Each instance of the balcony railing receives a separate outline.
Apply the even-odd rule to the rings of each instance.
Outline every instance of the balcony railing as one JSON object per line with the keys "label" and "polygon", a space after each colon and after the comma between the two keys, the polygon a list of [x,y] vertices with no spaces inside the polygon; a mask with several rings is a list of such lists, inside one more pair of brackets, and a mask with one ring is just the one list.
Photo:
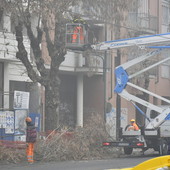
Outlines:
{"label": "balcony railing", "polygon": [[158,21],[158,17],[150,15],[146,13],[136,13],[130,12],[128,17],[128,21],[130,22],[128,22],[130,27],[141,30],[141,31],[152,32],[156,33],[158,28],[157,27]]}

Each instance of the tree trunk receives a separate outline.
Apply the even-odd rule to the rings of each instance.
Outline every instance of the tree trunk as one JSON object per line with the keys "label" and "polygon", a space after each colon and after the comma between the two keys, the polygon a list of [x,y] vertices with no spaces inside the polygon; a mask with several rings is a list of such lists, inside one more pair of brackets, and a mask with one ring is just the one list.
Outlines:
{"label": "tree trunk", "polygon": [[58,76],[55,75],[54,79],[51,79],[53,80],[49,82],[47,86],[45,86],[45,130],[53,130],[59,127],[59,96],[59,91],[60,81],[58,77]]}

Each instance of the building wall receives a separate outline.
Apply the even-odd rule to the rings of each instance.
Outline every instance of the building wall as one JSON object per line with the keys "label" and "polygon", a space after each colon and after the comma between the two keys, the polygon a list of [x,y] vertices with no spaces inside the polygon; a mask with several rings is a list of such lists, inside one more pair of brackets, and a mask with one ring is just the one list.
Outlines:
{"label": "building wall", "polygon": [[[77,112],[76,108],[77,98],[77,86],[76,81],[78,72],[82,72],[84,75],[84,88],[83,92],[84,106],[83,108],[84,112],[84,120],[88,119],[91,112],[97,112],[103,115],[104,105],[104,90],[102,76],[96,74],[95,76],[89,77],[86,76],[88,68],[84,68],[84,59],[81,54],[76,54],[72,52],[68,52],[65,57],[65,61],[61,65],[60,69],[62,73],[61,78],[61,83],[60,96],[61,100],[60,113],[60,117],[63,123],[65,120],[65,124],[73,126],[76,124],[76,118]],[[159,20],[158,30],[161,31],[161,24],[162,20],[161,16],[162,12],[161,3],[163,1],[153,0],[141,0],[139,12],[142,14],[149,14],[154,16],[158,16]],[[134,108],[130,103],[123,99],[122,100],[122,107],[127,111],[128,115],[127,122],[132,118],[136,118],[136,112]],[[169,84],[168,80],[166,81],[167,85],[163,85],[162,79],[158,79],[161,81],[156,84],[151,84],[151,89],[155,89],[155,91],[159,91],[160,95],[165,95],[164,88],[161,89],[160,86],[168,88]],[[113,105],[114,110],[116,107],[116,96],[113,91],[112,97],[110,101]],[[122,61],[125,62],[126,58],[122,55]],[[146,21],[142,23],[143,27],[145,23],[148,24],[150,23]],[[44,51],[45,56],[47,56],[47,51]],[[111,83],[114,87],[114,75],[113,78],[113,83]],[[50,62],[50,60],[46,60],[48,65]],[[113,37],[112,35],[108,34],[108,36]],[[147,24],[147,28],[151,28],[148,26]],[[45,47],[45,43],[42,47]],[[113,61],[113,67],[114,65],[114,59]],[[112,57],[114,58],[116,54]]]}
{"label": "building wall", "polygon": [[9,108],[9,105],[10,95],[12,95],[10,91],[10,81],[20,81],[25,82],[30,81],[30,80],[26,74],[25,68],[20,64],[22,63],[16,62],[17,63],[13,62],[9,63],[10,62],[5,62],[4,65],[4,92],[8,93],[5,95],[4,96],[4,105],[3,107],[7,109]]}
{"label": "building wall", "polygon": [[77,94],[76,89],[77,85],[76,84],[76,76],[74,75],[61,74],[60,77],[61,82],[60,89],[60,124],[66,126],[70,127],[74,127],[76,122],[76,98]]}
{"label": "building wall", "polygon": [[151,80],[150,78],[150,84],[149,89],[153,92],[161,96],[170,96],[170,92],[169,88],[170,86],[170,82],[169,78],[165,78],[159,77],[159,79],[155,78],[154,76]]}
{"label": "building wall", "polygon": [[[60,77],[61,81],[60,90],[60,121],[61,125],[72,127],[75,127],[76,123],[77,112],[76,107],[77,109],[77,76],[75,75],[65,74],[61,74]],[[95,75],[91,77],[84,75],[83,80],[84,83],[83,88],[84,86],[83,93],[83,110],[84,114],[83,119],[84,119],[84,123],[89,119],[92,113],[99,114],[104,117],[104,96],[103,77],[101,76],[97,76]]]}
{"label": "building wall", "polygon": [[[168,90],[170,86],[170,69],[169,62],[166,62],[159,66],[159,71],[158,69],[159,75],[157,78],[151,80],[150,86],[150,90],[154,89],[156,93],[160,95],[161,96],[167,97],[170,96],[170,91]],[[170,3],[164,0],[158,0],[156,4],[155,1],[152,0],[152,7],[156,7],[154,8],[157,9],[157,14],[159,18],[159,26],[158,24],[159,29],[159,33],[165,33],[169,32],[169,20],[170,22],[169,11]],[[162,53],[162,55],[164,58],[169,57],[169,54],[170,50],[164,50],[166,51]],[[161,104],[161,101],[158,101],[158,104]],[[160,6],[157,6],[158,5]]]}
{"label": "building wall", "polygon": [[[135,27],[134,32],[136,31],[138,33],[152,34],[162,33],[167,32],[168,27],[162,24],[163,17],[162,15],[164,11],[163,12],[162,6],[164,1],[162,0],[140,0],[141,4],[139,6],[138,13],[143,13],[148,14],[154,17],[157,17],[158,19],[156,32],[154,33],[153,32],[153,30],[149,30],[143,29],[144,28],[146,28],[143,22],[143,28],[142,27],[137,31]],[[163,96],[169,98],[170,94],[169,88],[170,84],[170,78],[169,74],[170,72],[170,68],[167,61],[167,63],[163,65],[157,69],[157,73],[159,73],[159,77],[158,74],[156,77],[152,76],[151,80],[150,78],[149,90],[161,96]],[[122,98],[121,99],[121,109],[125,108],[127,111],[128,116],[127,121],[128,122],[124,122],[128,124],[128,123],[131,118],[135,118],[141,124],[145,123],[142,117],[130,102]],[[112,97],[113,96],[109,101],[113,106],[113,110],[115,110],[116,106],[116,95],[113,91]],[[123,63],[127,61],[127,51],[125,51],[121,53],[121,63]],[[156,101],[154,97],[150,97],[150,102],[152,102],[159,105],[163,103],[160,101]],[[162,55],[169,58],[169,53],[166,52],[166,53]],[[114,86],[115,78],[113,74],[113,79],[112,83],[114,89]],[[135,95],[138,95],[142,98],[141,93]],[[136,36],[141,36],[141,34],[136,34]],[[117,57],[114,53],[113,58]],[[130,91],[131,94],[135,93],[133,92],[135,91]],[[115,65],[114,59],[113,61],[113,66]],[[135,57],[140,56],[138,53]],[[147,17],[146,15],[145,21],[147,21]],[[145,107],[141,108],[145,111]],[[147,28],[153,28],[148,26],[147,26]],[[113,67],[113,72],[114,72],[114,68]],[[148,20],[149,22],[149,18],[148,16]],[[168,24],[168,20],[167,18],[167,22]],[[133,25],[132,28],[134,28]]]}
{"label": "building wall", "polygon": [[94,113],[101,114],[99,115],[104,116],[104,91],[103,76],[99,75],[95,75],[91,77],[85,76],[84,77],[84,121],[85,121],[90,118],[91,114]]}
{"label": "building wall", "polygon": [[[11,19],[10,12],[6,13],[6,11],[4,11],[1,25],[0,30],[0,58],[1,66],[0,64],[1,74],[1,93],[1,109],[13,109],[14,90],[25,91],[31,91],[30,99],[30,109],[29,111],[33,112],[37,112],[36,113],[40,111],[39,100],[39,93],[38,86],[34,84],[35,85],[31,90],[27,88],[26,87],[27,84],[31,82],[27,74],[27,72],[25,68],[21,62],[16,58],[16,52],[18,51],[17,47],[17,43],[15,35],[13,32],[15,26]],[[24,36],[23,39],[24,44],[27,51],[28,57],[28,59],[32,59],[30,57],[30,43],[27,36]]]}
{"label": "building wall", "polygon": [[158,0],[149,0],[149,6],[148,4],[149,8],[149,11],[151,15],[156,16],[158,15],[158,7],[159,5]]}

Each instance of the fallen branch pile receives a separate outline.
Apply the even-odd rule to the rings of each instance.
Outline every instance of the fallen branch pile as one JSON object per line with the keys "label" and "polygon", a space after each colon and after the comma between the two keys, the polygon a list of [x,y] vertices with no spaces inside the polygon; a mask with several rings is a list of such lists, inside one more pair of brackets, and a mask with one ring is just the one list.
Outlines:
{"label": "fallen branch pile", "polygon": [[55,134],[54,130],[48,137],[45,141],[41,141],[37,142],[36,153],[37,151],[37,156],[41,159],[45,161],[66,160],[73,160],[94,159],[99,159],[104,157],[108,154],[108,150],[106,148],[102,148],[101,145],[103,140],[107,138],[107,134],[104,127],[105,127],[99,116],[92,116],[83,128],[76,128],[74,132],[69,132],[69,129],[60,132],[60,133],[56,132]]}

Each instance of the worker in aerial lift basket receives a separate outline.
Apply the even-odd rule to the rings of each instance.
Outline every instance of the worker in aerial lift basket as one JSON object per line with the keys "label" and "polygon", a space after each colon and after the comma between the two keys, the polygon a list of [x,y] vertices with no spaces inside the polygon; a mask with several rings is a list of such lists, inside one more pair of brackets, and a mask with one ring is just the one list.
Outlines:
{"label": "worker in aerial lift basket", "polygon": [[76,25],[74,28],[72,38],[72,43],[84,44],[85,42],[85,35],[87,28],[88,30],[88,26],[85,21],[85,20],[80,17],[76,17],[76,15],[73,20],[73,23],[76,23],[80,25]]}
{"label": "worker in aerial lift basket", "polygon": [[138,131],[139,129],[138,125],[136,124],[135,119],[131,119],[130,122],[131,125],[128,127],[128,130],[131,130]]}
{"label": "worker in aerial lift basket", "polygon": [[80,26],[76,26],[74,29],[72,37],[72,43],[77,43],[84,44],[84,36],[83,27],[81,27],[81,24]]}

